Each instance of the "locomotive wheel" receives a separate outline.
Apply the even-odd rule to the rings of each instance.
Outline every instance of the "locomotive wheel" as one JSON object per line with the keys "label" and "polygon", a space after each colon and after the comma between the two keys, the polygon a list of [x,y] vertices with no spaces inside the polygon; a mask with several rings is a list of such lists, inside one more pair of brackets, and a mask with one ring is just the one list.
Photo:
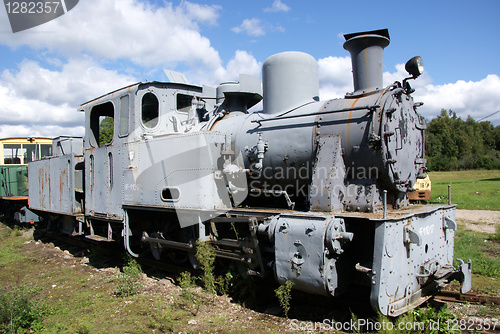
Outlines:
{"label": "locomotive wheel", "polygon": [[173,250],[167,252],[167,255],[170,260],[176,264],[185,264],[188,260],[188,256],[185,252]]}

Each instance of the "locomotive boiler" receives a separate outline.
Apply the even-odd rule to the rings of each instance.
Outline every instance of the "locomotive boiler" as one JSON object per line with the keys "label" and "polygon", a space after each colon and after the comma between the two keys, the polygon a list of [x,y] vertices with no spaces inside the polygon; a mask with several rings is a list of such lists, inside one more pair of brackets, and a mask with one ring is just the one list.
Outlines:
{"label": "locomotive boiler", "polygon": [[[413,102],[409,80],[417,78],[424,71],[421,59],[415,56],[405,65],[410,77],[385,87],[382,82],[382,54],[390,42],[388,30],[346,34],[344,48],[351,53],[355,91],[339,99],[320,101],[317,62],[312,56],[299,52],[285,52],[271,56],[263,64],[262,79],[241,73],[238,82],[228,82],[215,87],[190,85],[181,80],[137,83],[87,102],[78,109],[85,114],[85,139],[82,147],[80,141],[55,140],[54,157],[31,163],[29,169],[30,207],[46,217],[52,227],[105,242],[119,241],[132,256],[142,256],[147,249],[156,259],[198,265],[194,255],[197,240],[211,242],[218,258],[236,262],[244,274],[275,278],[280,283],[292,280],[294,288],[313,294],[339,296],[362,290],[368,291],[370,305],[385,315],[395,316],[419,305],[452,279],[459,279],[463,292],[470,290],[471,264],[461,262],[456,268],[452,265],[456,208],[452,205],[412,205],[407,197],[417,179],[425,177],[424,137],[425,123],[416,110],[421,103]],[[112,135],[108,140],[103,139],[104,123],[110,124]],[[255,109],[261,100],[263,110],[250,112]]]}

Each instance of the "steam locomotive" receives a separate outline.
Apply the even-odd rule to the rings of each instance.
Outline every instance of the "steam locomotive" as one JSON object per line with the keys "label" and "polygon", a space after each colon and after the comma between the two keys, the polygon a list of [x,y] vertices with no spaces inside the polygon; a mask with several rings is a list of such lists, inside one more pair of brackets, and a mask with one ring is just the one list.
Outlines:
{"label": "steam locomotive", "polygon": [[[238,82],[225,82],[216,87],[190,85],[179,75],[170,74],[171,82],[144,82],[134,84],[82,104],[78,111],[85,113],[85,139],[64,137],[54,139],[52,157],[29,163],[29,207],[45,218],[52,228],[104,242],[119,241],[135,258],[149,252],[157,259],[199,265],[194,255],[197,240],[211,242],[218,258],[236,262],[243,274],[274,278],[281,284],[292,280],[294,288],[311,294],[341,296],[362,289],[369,291],[369,304],[384,315],[397,316],[421,304],[452,279],[460,280],[463,293],[471,288],[471,262],[453,266],[454,234],[456,227],[454,205],[412,205],[407,198],[417,179],[425,177],[424,138],[425,122],[416,110],[422,104],[413,101],[409,80],[416,79],[424,71],[420,57],[414,57],[405,65],[410,77],[385,87],[382,83],[382,55],[390,40],[388,30],[346,34],[344,48],[351,53],[355,92],[346,94],[344,98],[320,101],[317,62],[312,56],[299,52],[286,52],[273,55],[263,63],[262,78],[241,74]],[[248,112],[254,107],[262,100],[262,111]],[[106,140],[102,134],[109,131],[113,134]]]}

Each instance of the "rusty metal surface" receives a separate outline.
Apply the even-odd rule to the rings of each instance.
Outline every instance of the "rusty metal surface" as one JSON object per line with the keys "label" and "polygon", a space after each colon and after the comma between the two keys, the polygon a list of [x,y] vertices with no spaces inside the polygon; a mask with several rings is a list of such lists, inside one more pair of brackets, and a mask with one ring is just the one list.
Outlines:
{"label": "rusty metal surface", "polygon": [[457,291],[452,291],[442,290],[435,294],[435,298],[442,301],[451,302],[465,303],[480,304],[491,304],[500,305],[500,296],[479,295],[472,293],[461,293]]}
{"label": "rusty metal surface", "polygon": [[75,172],[75,165],[83,161],[83,157],[72,154],[67,155],[55,156],[50,158],[36,161],[30,163],[28,173],[30,208],[43,211],[72,215],[76,215],[82,213],[82,207],[81,203],[76,197],[76,185],[80,185],[84,182],[76,179],[82,176]]}
{"label": "rusty metal surface", "polygon": [[29,197],[27,196],[15,196],[11,197],[0,197],[0,199],[4,200],[13,201],[27,201]]}

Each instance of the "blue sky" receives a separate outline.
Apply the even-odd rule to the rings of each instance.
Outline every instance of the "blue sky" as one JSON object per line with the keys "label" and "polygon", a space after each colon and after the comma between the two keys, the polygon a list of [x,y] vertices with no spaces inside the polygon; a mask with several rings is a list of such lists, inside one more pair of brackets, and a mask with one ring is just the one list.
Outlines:
{"label": "blue sky", "polygon": [[[441,108],[451,109],[464,119],[469,115],[478,120],[500,109],[500,45],[499,0],[455,1],[444,0],[411,2],[391,1],[380,2],[368,1],[297,1],[285,0],[251,1],[234,0],[230,1],[80,0],[79,4],[66,14],[46,24],[18,33],[12,33],[4,7],[0,10],[0,137],[41,135],[53,137],[59,135],[84,135],[83,116],[75,111],[78,105],[90,99],[134,82],[146,80],[166,80],[162,68],[184,72],[192,83],[214,85],[238,78],[239,72],[260,75],[261,64],[272,54],[291,50],[309,53],[318,60],[321,99],[335,98],[353,90],[349,53],[342,48],[345,33],[388,28],[392,43],[384,50],[384,85],[405,78],[404,63],[417,54],[423,58],[426,73],[413,83],[415,99],[425,103],[419,110],[429,120],[439,114]],[[486,119],[500,126],[500,113]]]}

